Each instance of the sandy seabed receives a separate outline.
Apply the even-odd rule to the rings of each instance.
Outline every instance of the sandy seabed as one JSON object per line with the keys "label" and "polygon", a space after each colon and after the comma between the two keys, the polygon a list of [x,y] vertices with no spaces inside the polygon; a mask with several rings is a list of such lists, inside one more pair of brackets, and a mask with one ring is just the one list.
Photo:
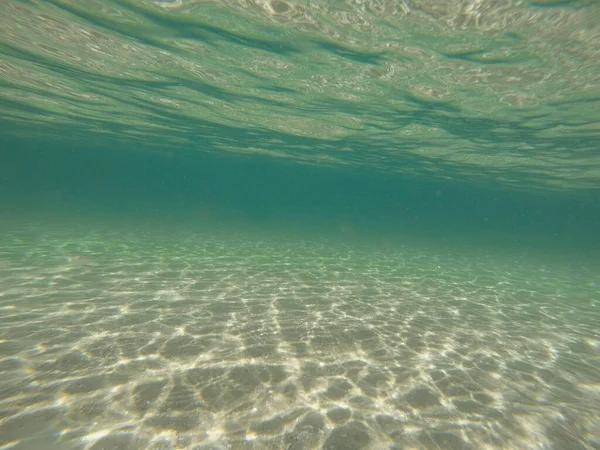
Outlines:
{"label": "sandy seabed", "polygon": [[431,449],[600,449],[600,289],[585,272],[529,264],[525,260],[499,261],[490,256],[441,255],[412,248],[378,250],[321,241],[272,240],[259,236],[182,231],[69,228],[23,225],[2,228],[0,263],[0,449],[9,449]]}

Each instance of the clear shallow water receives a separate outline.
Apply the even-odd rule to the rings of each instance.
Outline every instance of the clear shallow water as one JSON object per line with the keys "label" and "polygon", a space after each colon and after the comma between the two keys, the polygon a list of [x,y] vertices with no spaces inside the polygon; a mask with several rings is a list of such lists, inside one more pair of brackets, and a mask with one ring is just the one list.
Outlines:
{"label": "clear shallow water", "polygon": [[0,380],[0,439],[5,448],[271,448],[598,448],[600,428],[600,304],[593,274],[575,265],[545,263],[532,256],[504,258],[484,253],[442,252],[415,242],[406,245],[349,245],[339,240],[323,238],[308,240],[255,232],[229,232],[185,226],[79,225],[49,220],[43,224],[2,224]]}
{"label": "clear shallow water", "polygon": [[135,0],[0,1],[0,448],[5,449],[529,449],[600,449],[600,166],[600,3],[587,1],[466,2],[409,0],[376,2]]}

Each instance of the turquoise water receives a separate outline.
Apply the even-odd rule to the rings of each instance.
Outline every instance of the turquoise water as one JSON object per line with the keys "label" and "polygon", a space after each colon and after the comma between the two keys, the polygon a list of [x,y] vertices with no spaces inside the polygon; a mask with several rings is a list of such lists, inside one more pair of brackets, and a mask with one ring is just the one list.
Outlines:
{"label": "turquoise water", "polygon": [[600,8],[596,2],[331,1],[235,0],[226,2],[126,0],[0,1],[0,449],[600,449]]}

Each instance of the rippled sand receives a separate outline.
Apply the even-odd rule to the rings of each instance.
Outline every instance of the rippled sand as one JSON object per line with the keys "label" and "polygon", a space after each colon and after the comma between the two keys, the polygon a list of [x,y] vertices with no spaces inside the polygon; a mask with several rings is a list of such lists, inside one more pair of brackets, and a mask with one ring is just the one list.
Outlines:
{"label": "rippled sand", "polygon": [[479,255],[438,254],[418,248],[374,249],[325,241],[295,241],[261,236],[155,229],[23,226],[3,226],[0,243],[0,449],[74,449],[328,449],[585,449],[600,448],[600,302],[592,271]]}

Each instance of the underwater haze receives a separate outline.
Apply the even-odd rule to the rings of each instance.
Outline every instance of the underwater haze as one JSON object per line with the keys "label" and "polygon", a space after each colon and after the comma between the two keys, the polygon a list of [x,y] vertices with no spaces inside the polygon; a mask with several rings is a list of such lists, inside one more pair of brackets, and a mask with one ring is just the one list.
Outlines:
{"label": "underwater haze", "polygon": [[5,0],[0,3],[0,449],[199,450],[600,449],[600,2],[581,0],[344,0]]}

